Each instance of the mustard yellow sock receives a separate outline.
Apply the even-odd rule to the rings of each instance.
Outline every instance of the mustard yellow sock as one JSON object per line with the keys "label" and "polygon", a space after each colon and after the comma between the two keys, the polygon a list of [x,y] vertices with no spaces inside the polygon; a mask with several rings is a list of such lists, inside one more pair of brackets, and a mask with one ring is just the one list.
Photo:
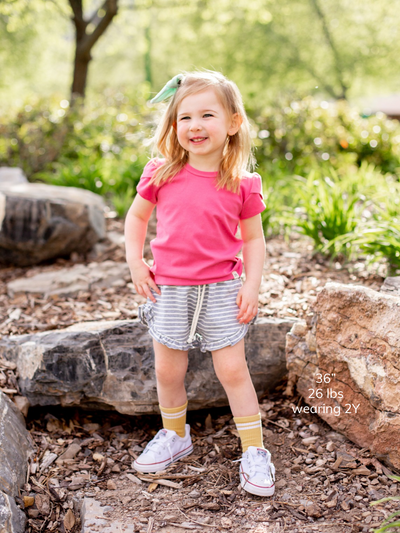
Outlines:
{"label": "mustard yellow sock", "polygon": [[188,401],[185,404],[179,407],[173,408],[166,408],[159,406],[160,408],[163,423],[163,427],[166,429],[175,431],[180,437],[185,437],[185,432],[186,416]]}
{"label": "mustard yellow sock", "polygon": [[243,453],[246,452],[249,446],[253,446],[263,448],[263,440],[261,418],[260,412],[259,414],[245,417],[234,417],[234,421],[239,434],[241,440],[242,448]]}

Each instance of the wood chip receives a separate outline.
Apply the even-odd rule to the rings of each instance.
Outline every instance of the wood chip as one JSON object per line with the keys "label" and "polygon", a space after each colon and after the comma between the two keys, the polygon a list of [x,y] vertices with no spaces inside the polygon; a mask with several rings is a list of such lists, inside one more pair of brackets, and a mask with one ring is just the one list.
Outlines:
{"label": "wood chip", "polygon": [[149,519],[147,531],[146,533],[152,533],[154,524],[154,517],[150,517]]}
{"label": "wood chip", "polygon": [[363,465],[357,468],[354,468],[351,474],[357,475],[368,476],[371,474],[371,471]]}
{"label": "wood chip", "polygon": [[157,488],[159,484],[158,482],[154,482],[150,484],[147,489],[149,493],[150,493],[154,492]]}
{"label": "wood chip", "polygon": [[302,448],[294,447],[296,446],[291,446],[291,448],[301,453],[305,453],[307,454],[309,453],[308,450],[306,450]]}
{"label": "wood chip", "polygon": [[[157,482],[158,484],[173,488],[178,489],[182,488],[182,484],[179,483],[179,484],[169,480],[165,479],[157,479]],[[154,479],[146,477],[139,476],[139,479],[143,481],[152,482],[154,482]]]}
{"label": "wood chip", "polygon": [[312,437],[307,437],[303,439],[302,438],[302,443],[306,445],[314,444],[319,438],[319,436],[310,436]]}
{"label": "wood chip", "polygon": [[132,474],[128,473],[126,473],[125,476],[131,481],[139,485],[143,482],[139,479],[139,478]]}
{"label": "wood chip", "polygon": [[179,528],[188,529],[197,529],[197,526],[194,524],[188,522],[178,523],[170,522],[170,524]]}
{"label": "wood chip", "polygon": [[343,457],[342,456],[338,456],[338,457],[335,462],[331,467],[333,469],[338,469],[341,464],[343,460]]}
{"label": "wood chip", "polygon": [[25,508],[27,508],[31,506],[35,503],[35,498],[31,496],[24,496],[23,499],[24,504]]}
{"label": "wood chip", "polygon": [[68,509],[63,521],[65,529],[68,530],[72,530],[75,524],[76,520],[75,521],[75,516],[72,510],[70,509]]}
{"label": "wood chip", "polygon": [[107,482],[107,489],[110,490],[116,490],[117,488],[116,483],[112,480],[110,478]]}
{"label": "wood chip", "polygon": [[50,501],[49,497],[45,494],[36,494],[35,499],[35,503],[37,508],[42,515],[46,516],[49,514],[50,510]]}
{"label": "wood chip", "polygon": [[213,510],[217,511],[220,510],[220,505],[214,502],[209,502],[211,503],[206,503],[200,504],[200,508],[207,510]]}

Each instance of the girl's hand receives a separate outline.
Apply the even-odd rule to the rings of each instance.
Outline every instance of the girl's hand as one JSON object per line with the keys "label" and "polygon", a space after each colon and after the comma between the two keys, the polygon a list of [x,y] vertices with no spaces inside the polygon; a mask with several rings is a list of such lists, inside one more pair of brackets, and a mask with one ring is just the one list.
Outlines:
{"label": "girl's hand", "polygon": [[156,300],[150,289],[153,289],[157,294],[161,294],[161,292],[157,285],[156,285],[149,267],[144,260],[141,260],[133,263],[128,261],[128,263],[131,273],[132,282],[137,293],[145,297],[150,298],[154,303]]}
{"label": "girl's hand", "polygon": [[258,301],[259,287],[251,284],[246,281],[241,288],[238,293],[236,302],[240,309],[238,314],[236,318],[238,319],[240,323],[244,323],[245,324],[249,322],[257,315],[258,309]]}

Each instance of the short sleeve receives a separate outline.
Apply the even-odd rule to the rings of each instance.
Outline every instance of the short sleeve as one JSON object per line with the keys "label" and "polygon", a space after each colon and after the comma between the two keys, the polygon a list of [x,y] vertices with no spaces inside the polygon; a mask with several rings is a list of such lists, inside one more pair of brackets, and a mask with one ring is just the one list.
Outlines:
{"label": "short sleeve", "polygon": [[158,200],[158,192],[160,187],[151,182],[151,178],[153,177],[154,173],[161,165],[164,161],[157,159],[153,159],[148,162],[144,168],[143,172],[136,190],[139,195],[143,198],[149,201],[154,204],[156,204]]}
{"label": "short sleeve", "polygon": [[250,177],[243,179],[244,189],[244,199],[242,209],[240,215],[240,220],[250,218],[259,214],[266,208],[263,198],[262,187],[262,183],[260,175],[254,172]]}

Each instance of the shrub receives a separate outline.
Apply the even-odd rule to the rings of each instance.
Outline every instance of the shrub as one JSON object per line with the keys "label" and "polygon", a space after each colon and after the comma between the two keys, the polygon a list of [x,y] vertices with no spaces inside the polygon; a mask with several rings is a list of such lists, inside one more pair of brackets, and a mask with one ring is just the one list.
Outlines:
{"label": "shrub", "polygon": [[398,224],[400,220],[400,184],[390,175],[384,175],[371,164],[363,163],[360,168],[352,166],[337,171],[332,168],[328,169],[313,170],[307,177],[296,175],[288,176],[281,170],[273,169],[268,177],[264,178],[264,192],[267,208],[262,215],[265,233],[269,235],[283,232],[288,235],[295,230],[313,239],[315,251],[332,256],[354,258],[366,256],[369,262],[387,260],[390,272],[400,267]]}
{"label": "shrub", "polygon": [[295,101],[285,98],[276,102],[276,104],[251,113],[257,134],[255,141],[257,148],[257,158],[261,171],[272,161],[278,164],[284,171],[305,175],[317,167],[332,166],[337,169],[355,162],[358,166],[365,161],[374,165],[384,172],[399,173],[400,161],[400,127],[398,121],[389,119],[382,113],[363,118],[357,110],[343,101],[333,103],[321,102],[310,97]]}
{"label": "shrub", "polygon": [[[338,178],[336,174],[332,169],[331,176],[318,177],[314,171],[309,174],[308,178],[296,177],[293,184],[293,192],[299,203],[293,210],[292,224],[301,233],[311,238],[314,242],[315,251],[323,251],[330,254],[333,250],[330,243],[339,236],[345,235],[354,230],[360,217],[360,213],[364,205],[365,199],[357,189],[349,190]],[[346,248],[342,247],[335,252],[346,255]]]}
{"label": "shrub", "polygon": [[92,98],[85,107],[78,106],[73,110],[69,110],[67,100],[49,102],[39,101],[27,103],[17,115],[2,119],[0,149],[0,165],[21,166],[32,182],[38,180],[57,185],[81,187],[103,195],[112,203],[114,198],[118,206],[118,214],[122,216],[132,200],[143,168],[149,157],[147,146],[154,122],[154,113],[147,105],[147,95],[144,89],[139,88],[134,94],[126,95],[119,92],[107,92],[103,95]]}
{"label": "shrub", "polygon": [[[329,104],[308,97],[298,101],[284,100],[261,111],[250,111],[256,133],[258,169],[263,178],[267,207],[263,215],[263,224],[268,235],[290,231],[293,225],[313,238],[317,249],[322,249],[328,241],[347,229],[351,232],[362,200],[352,201],[359,194],[369,197],[371,191],[378,195],[373,183],[379,173],[388,171],[398,173],[400,153],[400,130],[397,121],[388,120],[382,115],[363,118],[345,103]],[[30,100],[16,113],[9,112],[0,118],[0,165],[21,166],[31,181],[39,180],[60,185],[83,187],[106,196],[121,215],[135,192],[138,179],[149,155],[147,146],[156,118],[156,112],[147,105],[147,88],[143,86],[130,93],[111,91],[89,97],[84,108],[78,105],[72,112],[66,100]],[[346,189],[341,187],[342,180],[346,180]],[[360,190],[359,179],[365,182]],[[370,186],[364,187],[369,178]],[[353,182],[348,178],[354,174]]]}
{"label": "shrub", "polygon": [[[382,533],[385,531],[394,531],[400,529],[400,522],[397,518],[394,520],[392,520],[400,515],[400,511],[396,511],[389,515],[382,523],[379,529],[374,529],[374,533]],[[390,497],[382,498],[382,499],[371,502],[370,503],[371,506],[377,505],[384,502],[389,501],[400,501],[400,496],[392,496]],[[400,476],[392,475],[387,476],[395,481],[400,482]]]}

